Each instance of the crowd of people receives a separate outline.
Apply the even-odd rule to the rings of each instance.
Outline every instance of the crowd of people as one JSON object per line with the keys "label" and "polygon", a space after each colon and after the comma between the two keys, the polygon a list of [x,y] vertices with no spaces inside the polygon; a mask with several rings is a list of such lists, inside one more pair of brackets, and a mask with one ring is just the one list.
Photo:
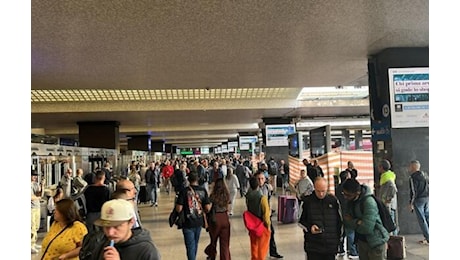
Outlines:
{"label": "crowd of people", "polygon": [[[43,183],[37,183],[37,173],[33,169],[31,183],[32,253],[40,253],[43,259],[160,259],[160,253],[151,238],[149,231],[142,226],[138,205],[141,200],[148,201],[152,207],[158,205],[158,192],[161,188],[168,194],[174,191],[175,195],[173,210],[185,216],[180,227],[183,236],[187,259],[195,260],[202,229],[206,229],[210,239],[205,250],[208,259],[231,259],[230,244],[231,217],[234,213],[235,198],[238,194],[245,199],[247,209],[262,221],[265,229],[260,236],[249,233],[251,259],[283,258],[277,248],[272,221],[273,210],[270,201],[276,190],[276,176],[281,178],[283,192],[288,189],[296,195],[301,211],[296,217],[304,233],[304,250],[309,260],[322,259],[335,259],[336,255],[347,255],[352,259],[384,259],[386,243],[391,235],[397,235],[398,230],[388,233],[379,216],[376,202],[370,198],[373,189],[357,181],[358,172],[352,162],[348,162],[348,167],[339,174],[340,181],[333,195],[328,190],[328,181],[316,160],[303,160],[305,168],[300,170],[300,179],[294,184],[289,184],[289,168],[283,159],[276,163],[277,171],[273,174],[272,157],[268,162],[262,161],[254,164],[247,158],[212,158],[153,161],[146,165],[133,161],[128,167],[126,173],[117,178],[110,169],[110,164],[106,163],[103,168],[84,175],[81,169],[77,169],[77,175],[72,178],[72,169],[67,169],[54,196],[48,198],[48,210],[53,219],[40,247],[36,244],[40,213],[40,199],[43,195]],[[429,244],[428,177],[420,169],[420,163],[415,160],[409,163],[410,181],[410,210],[415,212],[424,236],[423,244]],[[380,179],[377,185],[379,199],[387,206],[395,223],[397,219],[395,175],[388,160],[381,160],[378,165]],[[83,194],[85,201],[85,210],[81,210],[73,194]],[[145,198],[139,198],[141,186],[145,186]],[[107,184],[114,179],[117,184],[112,188]]]}

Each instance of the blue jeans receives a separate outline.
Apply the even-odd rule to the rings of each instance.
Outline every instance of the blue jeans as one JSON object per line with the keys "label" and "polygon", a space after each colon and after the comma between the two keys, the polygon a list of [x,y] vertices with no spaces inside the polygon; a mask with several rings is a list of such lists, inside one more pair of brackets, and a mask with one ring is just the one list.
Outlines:
{"label": "blue jeans", "polygon": [[182,230],[184,238],[185,245],[186,247],[187,259],[190,260],[196,260],[197,250],[201,231],[202,227],[200,226],[201,227],[187,228],[183,228]]}
{"label": "blue jeans", "polygon": [[344,245],[345,239],[344,239],[346,236],[347,250],[347,251],[349,255],[358,256],[357,247],[354,240],[355,240],[355,231],[352,229],[345,228],[345,231],[343,235],[343,238],[339,246],[339,253],[344,253],[345,251]]}
{"label": "blue jeans", "polygon": [[151,200],[152,204],[158,203],[157,202],[157,189],[155,184],[147,184],[147,192],[150,192],[151,194]]}
{"label": "blue jeans", "polygon": [[346,236],[347,240],[347,251],[348,251],[350,255],[357,256],[358,256],[357,246],[355,243],[355,231],[351,229],[345,229]]}
{"label": "blue jeans", "polygon": [[392,235],[397,236],[399,233],[399,227],[396,220],[396,209],[394,209],[390,208],[389,212],[390,212],[391,219],[393,220],[393,223],[395,223],[396,228],[392,233]]}
{"label": "blue jeans", "polygon": [[423,198],[418,198],[414,200],[414,210],[416,214],[417,218],[419,224],[425,239],[429,241],[429,200],[428,196]]}

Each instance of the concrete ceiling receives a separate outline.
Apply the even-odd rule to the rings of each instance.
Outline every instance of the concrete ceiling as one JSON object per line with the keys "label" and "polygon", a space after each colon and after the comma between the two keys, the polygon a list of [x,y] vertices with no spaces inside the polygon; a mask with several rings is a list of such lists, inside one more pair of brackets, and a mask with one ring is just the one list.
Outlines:
{"label": "concrete ceiling", "polygon": [[52,90],[60,91],[77,90],[187,90],[196,89],[210,91],[217,90],[260,89],[280,89],[280,92],[257,98],[236,95],[182,99],[172,95],[160,100],[136,99],[85,101],[32,101],[31,106],[31,127],[43,130],[46,135],[78,137],[78,121],[120,121],[120,139],[126,139],[126,135],[140,135],[151,134],[153,139],[180,146],[211,144],[237,136],[239,132],[257,132],[263,118],[272,117],[307,119],[317,117],[333,117],[369,116],[369,100],[297,101],[297,96],[303,87],[367,85],[367,58],[386,48],[399,47],[429,47],[429,0],[401,1],[397,0],[251,1],[153,1],[149,0],[123,1],[110,0],[86,1],[31,1],[31,91]]}

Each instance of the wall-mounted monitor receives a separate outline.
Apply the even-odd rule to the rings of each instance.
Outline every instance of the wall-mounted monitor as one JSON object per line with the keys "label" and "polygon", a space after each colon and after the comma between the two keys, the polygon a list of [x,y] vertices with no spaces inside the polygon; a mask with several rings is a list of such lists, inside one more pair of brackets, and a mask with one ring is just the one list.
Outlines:
{"label": "wall-mounted monitor", "polygon": [[298,133],[293,133],[295,134],[290,134],[288,137],[288,151],[290,156],[294,157],[299,158],[300,152],[299,137]]}
{"label": "wall-mounted monitor", "polygon": [[252,148],[250,147],[255,147],[255,145],[258,139],[257,136],[253,135],[254,136],[239,136],[238,138],[239,146],[240,150],[248,151]]}
{"label": "wall-mounted monitor", "polygon": [[310,145],[310,154],[311,158],[318,157],[331,151],[331,144],[330,127],[331,126],[327,125],[325,126],[313,129],[309,131]]}
{"label": "wall-mounted monitor", "polygon": [[309,137],[308,132],[295,132],[297,133],[290,134],[288,137],[288,152],[290,156],[298,158],[302,158],[302,154],[305,150],[309,149]]}
{"label": "wall-mounted monitor", "polygon": [[288,146],[288,138],[289,134],[296,133],[295,124],[286,124],[284,125],[266,125],[265,132],[266,141],[265,143],[267,147],[270,146]]}

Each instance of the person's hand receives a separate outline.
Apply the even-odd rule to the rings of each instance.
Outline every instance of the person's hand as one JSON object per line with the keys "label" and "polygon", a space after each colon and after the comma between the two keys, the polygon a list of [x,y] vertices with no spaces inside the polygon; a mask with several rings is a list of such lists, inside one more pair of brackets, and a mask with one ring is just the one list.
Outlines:
{"label": "person's hand", "polygon": [[315,224],[311,226],[311,233],[314,234],[319,234],[323,232],[322,229]]}
{"label": "person's hand", "polygon": [[410,204],[409,207],[410,212],[413,212],[414,211],[414,207],[413,204]]}
{"label": "person's hand", "polygon": [[346,214],[343,216],[344,220],[349,221],[350,221],[354,218],[349,214]]}
{"label": "person's hand", "polygon": [[120,260],[120,256],[118,251],[117,251],[115,247],[111,246],[107,246],[104,248],[104,252],[103,256],[105,260]]}

